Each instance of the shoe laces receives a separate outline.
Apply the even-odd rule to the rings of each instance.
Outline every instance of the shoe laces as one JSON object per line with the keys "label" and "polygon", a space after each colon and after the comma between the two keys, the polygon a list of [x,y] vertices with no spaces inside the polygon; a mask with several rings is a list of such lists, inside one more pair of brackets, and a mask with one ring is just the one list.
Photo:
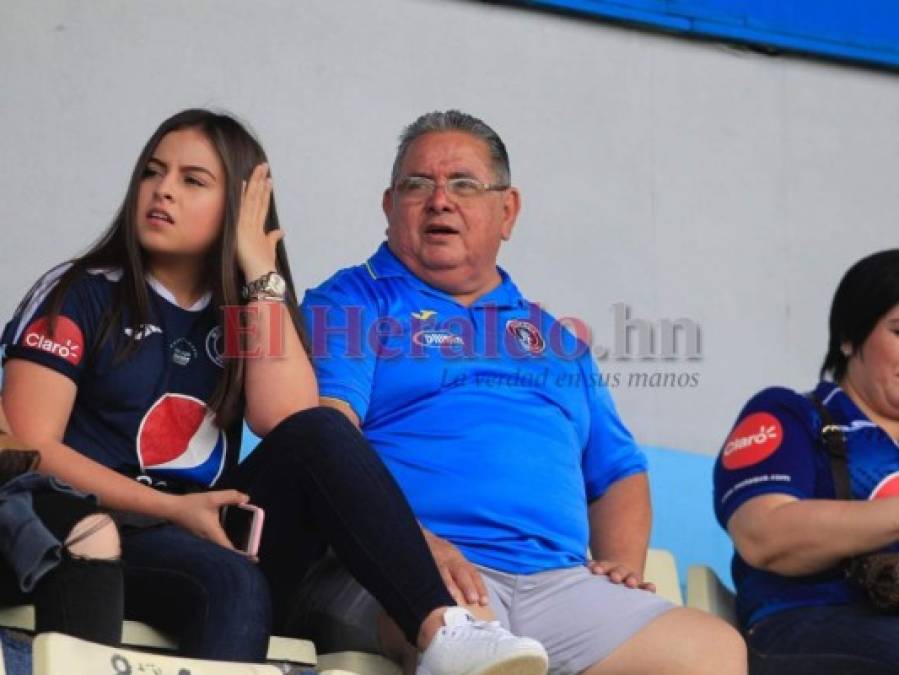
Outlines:
{"label": "shoe laces", "polygon": [[494,634],[505,632],[498,620],[486,621],[468,617],[467,622],[443,627],[446,636],[451,639],[457,638],[460,634],[467,633],[471,634],[474,630],[473,636],[477,638],[491,638]]}

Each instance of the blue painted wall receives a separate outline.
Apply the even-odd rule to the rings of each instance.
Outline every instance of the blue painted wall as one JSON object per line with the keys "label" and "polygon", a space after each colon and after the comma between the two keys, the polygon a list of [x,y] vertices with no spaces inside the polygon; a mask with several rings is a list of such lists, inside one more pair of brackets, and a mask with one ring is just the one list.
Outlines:
{"label": "blue painted wall", "polygon": [[777,49],[884,66],[899,67],[899,3],[895,0],[864,0],[860,2],[845,0],[511,0],[511,4],[549,8],[572,13],[637,23],[673,32],[723,39]]}
{"label": "blue painted wall", "polygon": [[694,564],[708,564],[729,588],[733,588],[730,573],[732,545],[724,530],[719,527],[713,513],[712,486],[712,469],[716,457],[689,452],[645,447],[649,462],[649,472],[654,514],[651,547],[670,550],[675,556],[682,585],[686,583],[687,568]]}

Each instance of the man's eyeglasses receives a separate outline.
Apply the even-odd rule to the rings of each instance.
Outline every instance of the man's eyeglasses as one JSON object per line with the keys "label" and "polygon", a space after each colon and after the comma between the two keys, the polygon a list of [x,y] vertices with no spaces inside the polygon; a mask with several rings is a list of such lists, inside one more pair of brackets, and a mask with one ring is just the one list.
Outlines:
{"label": "man's eyeglasses", "polygon": [[[476,198],[489,191],[501,191],[509,189],[509,185],[483,183],[476,179],[468,177],[455,177],[447,180],[442,186],[450,196],[463,200]],[[425,201],[433,195],[439,183],[427,177],[411,176],[401,180],[396,184],[394,189],[404,201],[411,202]]]}

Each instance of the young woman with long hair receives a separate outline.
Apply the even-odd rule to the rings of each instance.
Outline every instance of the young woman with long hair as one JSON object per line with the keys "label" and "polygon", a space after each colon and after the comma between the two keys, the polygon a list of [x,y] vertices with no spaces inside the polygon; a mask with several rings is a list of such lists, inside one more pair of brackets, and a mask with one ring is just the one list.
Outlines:
{"label": "young woman with long hair", "polygon": [[[356,430],[339,412],[318,406],[318,391],[306,350],[265,156],[259,143],[233,118],[203,110],[186,110],[165,121],[148,140],[136,164],[122,205],[110,228],[87,253],[47,273],[26,296],[3,335],[6,352],[3,402],[13,432],[43,453],[42,470],[96,496],[121,527],[126,613],[176,635],[185,655],[252,662],[264,659],[269,633],[287,620],[294,591],[307,569],[330,547],[386,607],[411,642],[424,650],[422,673],[544,673],[546,656],[539,644],[475,620],[453,605],[413,515],[392,478]],[[220,525],[220,510],[250,502],[266,511],[258,562],[237,553]],[[243,419],[263,441],[246,461],[236,463]]]}

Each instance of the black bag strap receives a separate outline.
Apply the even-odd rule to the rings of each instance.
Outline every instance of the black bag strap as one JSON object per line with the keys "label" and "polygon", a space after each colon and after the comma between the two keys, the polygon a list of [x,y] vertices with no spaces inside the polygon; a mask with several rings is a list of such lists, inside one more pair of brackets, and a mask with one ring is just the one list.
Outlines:
{"label": "black bag strap", "polygon": [[842,430],[834,421],[829,411],[813,392],[806,395],[814,405],[822,420],[822,425],[819,431],[819,438],[828,452],[835,491],[836,498],[842,500],[852,500],[850,477],[848,469],[848,457],[845,440],[845,436]]}

